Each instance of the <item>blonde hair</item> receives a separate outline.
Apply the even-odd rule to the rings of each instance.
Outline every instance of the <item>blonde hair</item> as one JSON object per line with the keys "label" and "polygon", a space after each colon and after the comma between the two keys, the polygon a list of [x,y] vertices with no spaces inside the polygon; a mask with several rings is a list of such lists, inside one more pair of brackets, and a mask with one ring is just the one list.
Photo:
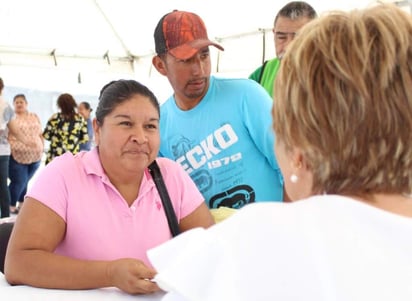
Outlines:
{"label": "blonde hair", "polygon": [[273,113],[273,126],[277,139],[283,142],[288,150],[296,147],[302,150],[305,159],[313,175],[312,191],[350,195],[366,196],[376,193],[399,193],[410,194],[412,185],[412,17],[392,4],[382,4],[370,8],[348,12],[333,12],[312,21],[303,28],[287,51],[276,79]]}

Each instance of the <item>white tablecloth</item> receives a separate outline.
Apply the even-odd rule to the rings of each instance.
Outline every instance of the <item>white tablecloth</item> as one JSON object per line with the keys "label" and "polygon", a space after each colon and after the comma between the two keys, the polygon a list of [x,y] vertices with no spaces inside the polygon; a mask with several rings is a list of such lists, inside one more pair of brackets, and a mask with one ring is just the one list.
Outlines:
{"label": "white tablecloth", "polygon": [[89,290],[61,290],[43,289],[26,286],[10,286],[5,279],[4,275],[0,272],[0,299],[3,301],[19,300],[18,301],[24,300],[37,301],[94,301],[92,300],[101,301],[107,300],[114,301],[118,300],[123,301],[131,300],[136,301],[160,301],[165,294],[160,292],[155,294],[147,295],[131,295],[123,292],[115,288],[108,288]]}

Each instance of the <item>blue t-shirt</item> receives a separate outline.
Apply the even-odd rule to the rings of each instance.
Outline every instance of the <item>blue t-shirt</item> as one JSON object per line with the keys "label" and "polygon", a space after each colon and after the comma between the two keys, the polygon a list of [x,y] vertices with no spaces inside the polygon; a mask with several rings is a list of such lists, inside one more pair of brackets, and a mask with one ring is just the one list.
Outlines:
{"label": "blue t-shirt", "polygon": [[211,76],[208,92],[197,106],[190,110],[184,111],[178,108],[172,95],[161,107],[160,129],[161,137],[160,156],[168,157],[180,163],[192,178],[203,195],[209,208],[217,208],[221,206],[239,208],[249,203],[268,201],[283,201],[283,180],[273,152],[274,136],[271,126],[272,121],[271,114],[272,100],[266,91],[256,82],[246,79],[224,79]]}

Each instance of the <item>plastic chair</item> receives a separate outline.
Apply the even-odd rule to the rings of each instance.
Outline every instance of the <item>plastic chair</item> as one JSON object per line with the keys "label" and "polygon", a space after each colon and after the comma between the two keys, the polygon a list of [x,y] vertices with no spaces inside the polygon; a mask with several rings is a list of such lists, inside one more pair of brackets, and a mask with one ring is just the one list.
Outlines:
{"label": "plastic chair", "polygon": [[1,223],[0,226],[0,272],[4,274],[4,266],[5,258],[7,247],[9,240],[14,224],[15,223],[7,222],[5,223]]}

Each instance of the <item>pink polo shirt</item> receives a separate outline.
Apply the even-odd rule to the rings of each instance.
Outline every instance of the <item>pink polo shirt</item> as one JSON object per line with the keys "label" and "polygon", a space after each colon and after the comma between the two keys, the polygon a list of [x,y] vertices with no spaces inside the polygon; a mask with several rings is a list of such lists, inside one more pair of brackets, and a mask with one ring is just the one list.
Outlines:
{"label": "pink polo shirt", "polygon": [[[47,165],[37,177],[27,195],[39,201],[57,213],[66,223],[66,235],[54,252],[78,259],[99,260],[112,260],[122,258],[135,258],[143,261],[150,266],[146,255],[146,251],[170,239],[171,235],[160,197],[148,170],[145,171],[138,197],[130,207],[106,176],[99,159],[97,148],[87,152],[81,152],[74,156],[69,152],[55,158],[51,163]],[[178,163],[166,158],[158,158],[157,160],[170,196],[178,221],[191,213],[203,202],[203,198],[191,179]]]}

